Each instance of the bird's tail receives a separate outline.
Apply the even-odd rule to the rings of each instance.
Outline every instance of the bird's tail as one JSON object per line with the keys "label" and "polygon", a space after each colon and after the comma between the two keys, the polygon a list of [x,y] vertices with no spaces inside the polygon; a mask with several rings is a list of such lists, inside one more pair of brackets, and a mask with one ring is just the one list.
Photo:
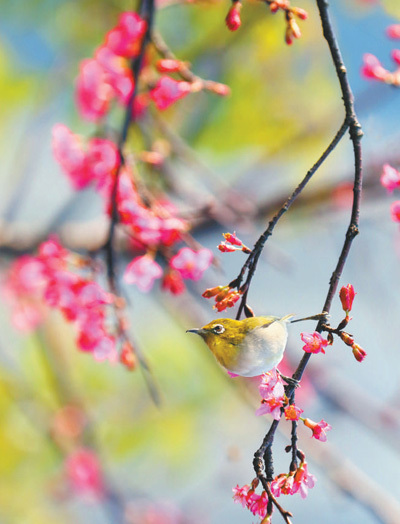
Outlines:
{"label": "bird's tail", "polygon": [[289,314],[285,316],[281,318],[280,317],[280,321],[289,322],[291,318],[292,319],[295,315],[296,314]]}

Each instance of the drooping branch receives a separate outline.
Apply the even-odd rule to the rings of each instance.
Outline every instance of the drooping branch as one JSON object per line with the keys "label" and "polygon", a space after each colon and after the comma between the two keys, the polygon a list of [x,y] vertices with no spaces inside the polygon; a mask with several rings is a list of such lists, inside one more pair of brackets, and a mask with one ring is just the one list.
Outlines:
{"label": "drooping branch", "polygon": [[133,77],[134,86],[126,108],[117,145],[118,149],[119,163],[113,185],[111,196],[111,221],[108,236],[104,248],[106,254],[107,272],[108,281],[112,292],[117,293],[117,285],[115,273],[115,259],[114,246],[115,228],[119,221],[117,201],[119,178],[121,170],[125,163],[124,153],[123,151],[128,135],[130,127],[135,120],[134,105],[138,91],[139,77],[147,47],[151,40],[155,9],[154,0],[141,0],[139,11],[140,16],[145,20],[147,24],[146,31],[142,40],[140,50],[138,56],[133,58],[131,62],[131,69]]}
{"label": "drooping branch", "polygon": [[[247,269],[247,278],[243,287],[244,294],[238,313],[238,319],[245,306],[250,283],[255,271],[258,259],[267,240],[279,219],[297,197],[304,188],[308,181],[325,159],[329,155],[348,129],[353,148],[355,169],[354,176],[352,211],[343,246],[337,263],[330,280],[327,294],[322,311],[329,312],[344,267],[353,241],[358,232],[362,181],[362,162],[361,139],[363,134],[354,109],[354,99],[348,79],[346,70],[329,15],[328,4],[327,0],[316,0],[317,5],[320,15],[324,36],[329,48],[339,82],[345,109],[345,120],[331,145],[324,153],[316,165],[307,174],[305,178],[270,222],[266,230],[256,243],[241,272],[236,283],[239,287]],[[253,465],[257,476],[263,483],[270,480],[273,474],[272,455],[271,449],[279,421],[274,420],[261,445],[254,455]],[[305,353],[293,375],[293,379],[300,380],[311,357],[311,353]],[[294,398],[294,385],[289,384],[286,389],[286,393],[289,398]],[[322,332],[323,321],[319,321],[316,330]],[[292,431],[292,442],[295,437]],[[261,471],[264,465],[265,473]]]}

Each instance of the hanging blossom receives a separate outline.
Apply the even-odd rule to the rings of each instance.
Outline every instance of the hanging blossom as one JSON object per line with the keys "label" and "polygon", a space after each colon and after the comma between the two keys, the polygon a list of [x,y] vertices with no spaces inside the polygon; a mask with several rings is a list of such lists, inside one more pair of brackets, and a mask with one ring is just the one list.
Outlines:
{"label": "hanging blossom", "polygon": [[301,333],[301,338],[304,343],[303,350],[308,353],[321,353],[319,352],[325,353],[324,348],[328,345],[328,341],[324,339],[317,331],[312,333]]}
{"label": "hanging blossom", "polygon": [[234,502],[241,504],[245,508],[249,509],[253,514],[253,515],[257,515],[264,519],[267,513],[268,498],[267,494],[264,490],[261,495],[255,493],[255,489],[257,486],[258,480],[253,481],[251,488],[248,484],[241,487],[238,485],[232,489],[233,493],[233,498]]}
{"label": "hanging blossom", "polygon": [[103,498],[105,490],[104,480],[101,466],[99,458],[95,452],[88,448],[80,448],[70,454],[66,460],[65,465],[65,474],[68,482],[72,490],[78,495],[91,499],[99,499]]}
{"label": "hanging blossom", "polygon": [[40,245],[36,256],[22,257],[14,262],[9,269],[8,276],[3,286],[3,292],[12,307],[12,318],[14,326],[22,330],[34,329],[43,320],[46,313],[46,307],[60,311],[66,320],[73,325],[77,334],[76,343],[81,351],[90,352],[97,361],[108,360],[112,362],[118,361],[117,343],[119,334],[110,331],[107,312],[107,306],[118,307],[118,297],[106,291],[96,282],[84,275],[87,260],[68,251],[61,245],[56,237],[52,237]]}
{"label": "hanging blossom", "polygon": [[259,416],[266,414],[271,414],[275,420],[279,420],[281,416],[281,409],[287,400],[285,394],[284,385],[281,376],[275,367],[274,369],[262,375],[262,379],[259,387],[259,391],[262,398],[261,405],[256,411],[256,415]]}
{"label": "hanging blossom", "polygon": [[[267,0],[266,3],[269,7],[272,14],[280,11],[284,12],[286,26],[285,35],[285,40],[288,45],[292,44],[294,40],[301,37],[301,30],[297,23],[296,19],[305,20],[308,18],[308,13],[304,9],[297,7],[292,7],[290,0]],[[237,31],[241,25],[241,20],[240,13],[242,6],[241,0],[234,0],[225,19],[225,23],[230,31]]]}
{"label": "hanging blossom", "polygon": [[318,424],[310,419],[306,418],[301,418],[305,426],[309,427],[312,431],[312,437],[323,442],[327,440],[326,432],[331,430],[333,427],[323,420],[321,420]]}
{"label": "hanging blossom", "polygon": [[135,258],[127,267],[124,274],[124,281],[129,284],[134,284],[143,292],[148,292],[153,287],[154,281],[162,276],[163,272],[162,267],[148,255]]}
{"label": "hanging blossom", "polygon": [[159,110],[164,110],[171,106],[173,103],[189,94],[192,88],[190,83],[186,81],[179,81],[167,76],[162,76],[158,81],[155,87],[150,92],[150,96]]}
{"label": "hanging blossom", "polygon": [[93,58],[82,61],[76,87],[76,95],[77,105],[82,117],[95,122],[102,118],[109,110],[111,101],[116,98],[123,104],[127,104],[133,91],[134,83],[128,60],[138,56],[147,27],[146,23],[136,12],[123,12],[120,17],[118,24],[106,34],[104,43],[96,50]]}
{"label": "hanging blossom", "polygon": [[213,259],[213,254],[209,249],[203,248],[197,251],[192,250],[188,247],[184,247],[179,250],[177,254],[172,257],[169,263],[170,267],[180,273],[183,279],[188,279],[196,281],[200,280],[205,270],[209,268]]}
{"label": "hanging blossom", "polygon": [[85,148],[83,138],[73,133],[64,124],[57,124],[53,127],[52,134],[52,143],[53,153],[57,161],[75,189],[80,190],[94,182],[99,190],[114,176],[119,164],[119,158],[117,148],[115,144],[109,140],[105,139],[95,138],[90,139]]}
{"label": "hanging blossom", "polygon": [[281,494],[286,495],[292,495],[298,492],[303,499],[307,497],[308,493],[308,489],[312,489],[315,485],[316,477],[308,472],[308,466],[306,461],[302,460],[297,468],[288,474],[279,474],[271,483],[270,488],[272,493],[275,497],[279,497]]}

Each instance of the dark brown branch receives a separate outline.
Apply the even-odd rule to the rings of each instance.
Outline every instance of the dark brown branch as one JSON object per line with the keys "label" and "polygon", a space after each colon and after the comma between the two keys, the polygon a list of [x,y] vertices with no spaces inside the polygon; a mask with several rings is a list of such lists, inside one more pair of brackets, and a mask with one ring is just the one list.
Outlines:
{"label": "dark brown branch", "polygon": [[345,120],[330,144],[317,161],[310,169],[300,183],[295,189],[269,223],[267,228],[257,241],[252,251],[248,257],[240,273],[235,281],[232,281],[230,285],[240,288],[244,276],[248,270],[247,278],[243,286],[244,294],[240,304],[236,318],[239,319],[247,302],[247,296],[250,284],[256,269],[258,260],[267,240],[272,234],[275,227],[282,216],[291,206],[304,189],[312,177],[319,168],[336,147],[346,132],[349,127],[348,119]]}
{"label": "dark brown branch", "polygon": [[[352,211],[349,225],[345,237],[345,241],[337,263],[330,280],[328,292],[322,310],[328,313],[353,241],[358,232],[359,216],[362,182],[362,166],[361,139],[363,134],[354,109],[354,99],[336,37],[334,33],[329,15],[327,0],[316,0],[320,15],[324,37],[327,41],[341,89],[345,110],[345,121],[335,138],[333,144],[339,136],[338,142],[348,128],[353,147],[355,167]],[[302,190],[308,181],[304,179],[302,183],[295,191],[271,221],[267,229],[257,242],[238,278],[237,283],[239,287],[246,270],[248,269],[247,279],[244,285],[244,296],[238,312],[238,319],[245,304],[250,283],[253,276],[260,255],[266,241],[271,234],[276,223]],[[272,456],[271,450],[275,433],[280,421],[275,420],[266,435],[260,448],[255,452],[253,464],[258,477],[264,482],[271,477],[272,469],[272,462],[268,464],[268,458]],[[311,357],[310,353],[305,353],[293,375],[293,379],[300,380]],[[265,465],[266,479],[262,474],[262,456],[266,459]],[[286,394],[290,398],[294,390],[293,386],[288,385]],[[329,148],[321,158],[325,159],[333,150],[335,146]],[[323,323],[322,319],[317,326],[317,331],[321,332]],[[311,177],[322,162],[312,172]]]}
{"label": "dark brown branch", "polygon": [[126,108],[124,117],[117,145],[118,147],[119,165],[116,173],[111,196],[111,219],[109,233],[104,248],[106,254],[107,274],[110,287],[113,293],[117,293],[117,287],[115,271],[115,260],[114,245],[115,229],[119,221],[117,198],[119,178],[121,170],[125,163],[124,154],[123,150],[129,133],[129,129],[135,118],[133,109],[138,90],[139,78],[140,71],[143,63],[145,53],[148,45],[151,40],[151,36],[155,9],[154,4],[154,0],[141,0],[139,11],[140,16],[147,22],[147,29],[142,41],[140,51],[138,56],[132,59],[131,64],[131,69],[134,83],[134,87]]}

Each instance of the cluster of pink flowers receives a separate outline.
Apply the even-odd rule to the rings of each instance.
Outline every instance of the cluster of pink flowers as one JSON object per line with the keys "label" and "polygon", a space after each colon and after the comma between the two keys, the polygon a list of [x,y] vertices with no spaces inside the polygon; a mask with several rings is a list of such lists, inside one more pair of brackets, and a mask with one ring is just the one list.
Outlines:
{"label": "cluster of pink flowers", "polygon": [[17,328],[25,330],[34,329],[43,319],[46,311],[44,306],[59,310],[67,321],[73,324],[77,333],[77,344],[80,350],[92,353],[96,361],[108,360],[113,362],[118,360],[117,343],[118,336],[109,330],[106,306],[118,307],[118,297],[105,291],[98,283],[81,273],[87,272],[87,261],[65,249],[56,238],[51,238],[40,245],[37,256],[24,256],[16,260],[11,266],[6,280],[3,286],[3,293],[12,306],[13,323]]}
{"label": "cluster of pink flowers", "polygon": [[308,489],[312,489],[315,485],[316,479],[313,475],[308,472],[308,465],[304,458],[295,470],[290,472],[289,474],[280,474],[272,481],[270,486],[272,494],[278,498],[281,494],[286,495],[292,495],[296,493],[299,493],[303,499],[307,497],[308,493]]}
{"label": "cluster of pink flowers", "polygon": [[[258,484],[258,479],[255,479],[252,484],[252,486],[246,485],[239,487],[239,485],[233,488],[233,498],[235,502],[241,504],[245,508],[249,509],[254,515],[258,515],[263,519],[267,516],[267,512],[268,498],[267,494],[264,490],[260,495],[255,492],[255,490]],[[268,521],[263,520],[263,524]]]}
{"label": "cluster of pink flowers", "polygon": [[74,189],[80,190],[93,183],[95,184],[97,189],[109,192],[112,180],[119,164],[119,157],[116,145],[110,140],[98,138],[91,138],[86,146],[82,137],[73,133],[64,124],[57,124],[53,127],[52,134],[52,143],[53,153],[55,158],[70,181]]}
{"label": "cluster of pink flowers", "polygon": [[260,416],[266,414],[271,414],[275,420],[279,420],[281,416],[281,409],[287,401],[285,393],[283,381],[278,371],[274,368],[270,371],[263,374],[259,387],[259,391],[262,398],[261,405],[256,411],[256,415]]}
{"label": "cluster of pink flowers", "polygon": [[[271,13],[275,13],[280,10],[284,12],[286,24],[285,40],[288,45],[292,44],[294,40],[301,37],[301,31],[295,19],[295,17],[305,21],[308,17],[308,13],[304,9],[296,7],[292,7],[289,0],[267,0],[267,3],[270,9]],[[236,31],[241,25],[240,10],[241,12],[242,4],[240,0],[234,0],[225,19],[226,25],[230,31]]]}
{"label": "cluster of pink flowers", "polygon": [[[361,71],[362,74],[365,78],[374,80],[398,87],[400,86],[400,50],[398,49],[393,50],[391,55],[392,59],[397,66],[396,70],[392,72],[384,68],[378,58],[372,54],[364,54],[364,62]],[[395,24],[388,27],[386,31],[387,36],[392,39],[400,39],[400,24]]]}
{"label": "cluster of pink flowers", "polygon": [[[134,80],[129,62],[132,58],[136,58],[141,51],[142,42],[147,30],[147,23],[135,12],[125,12],[120,15],[118,24],[106,34],[104,41],[96,50],[93,57],[82,61],[80,67],[80,72],[77,80],[76,95],[77,104],[82,117],[88,120],[96,122],[105,116],[109,110],[112,101],[116,100],[123,105],[127,105],[132,95],[134,88]],[[134,117],[140,117],[152,100],[159,110],[165,110],[175,102],[190,93],[206,88],[222,96],[229,94],[229,87],[213,82],[208,84],[197,79],[194,75],[189,75],[189,82],[185,76],[187,65],[177,60],[163,59],[155,64],[157,71],[163,75],[154,81],[150,74],[146,91],[139,93],[135,98],[133,109]],[[179,79],[175,79],[165,73],[178,73]],[[146,67],[151,66],[151,60],[146,60]]]}
{"label": "cluster of pink flowers", "polygon": [[91,121],[97,121],[108,112],[112,100],[116,99],[125,106],[131,97],[134,87],[134,81],[128,60],[138,56],[140,52],[142,41],[147,29],[147,23],[135,12],[123,12],[120,17],[118,24],[106,34],[105,41],[94,53],[94,57],[81,62],[79,75],[77,80],[76,93],[77,104],[82,117]]}
{"label": "cluster of pink flowers", "polygon": [[195,251],[187,247],[182,247],[169,261],[168,266],[164,273],[160,265],[148,254],[134,258],[127,267],[124,274],[124,279],[127,283],[136,284],[141,291],[146,292],[152,288],[155,280],[164,276],[162,284],[162,288],[169,291],[174,294],[178,294],[184,291],[185,287],[184,280],[191,280],[198,281],[212,262],[213,258],[212,252],[205,248]]}

